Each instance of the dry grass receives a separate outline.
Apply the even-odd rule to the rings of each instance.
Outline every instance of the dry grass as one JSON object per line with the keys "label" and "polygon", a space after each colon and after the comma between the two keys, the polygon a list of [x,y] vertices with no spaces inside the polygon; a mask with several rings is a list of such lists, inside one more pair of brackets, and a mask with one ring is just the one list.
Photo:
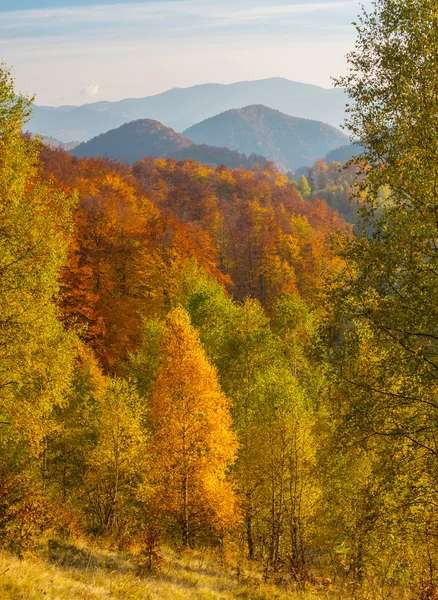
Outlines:
{"label": "dry grass", "polygon": [[303,595],[290,590],[263,583],[261,575],[252,565],[244,565],[239,580],[232,566],[221,564],[215,553],[195,551],[179,554],[169,550],[165,552],[165,559],[159,572],[141,577],[136,574],[135,558],[131,555],[85,546],[66,546],[52,548],[50,560],[48,551],[41,551],[38,555],[21,560],[6,553],[0,553],[0,600],[99,600],[107,598],[129,600],[267,600],[317,600],[328,597],[309,592]]}

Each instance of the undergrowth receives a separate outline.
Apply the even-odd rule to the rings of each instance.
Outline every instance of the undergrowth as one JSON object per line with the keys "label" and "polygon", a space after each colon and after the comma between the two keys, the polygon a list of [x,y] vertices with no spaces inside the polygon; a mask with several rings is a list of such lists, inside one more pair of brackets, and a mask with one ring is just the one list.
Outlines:
{"label": "undergrowth", "polygon": [[138,557],[134,554],[93,547],[88,544],[68,544],[51,540],[33,554],[20,559],[5,552],[0,552],[0,599],[5,600],[98,600],[108,598],[132,600],[267,600],[319,599],[327,597],[327,593],[323,594],[308,592],[297,594],[296,590],[265,583],[262,574],[255,564],[246,563],[237,569],[224,561],[220,555],[211,551],[187,551],[180,553],[168,549],[163,552],[163,559],[158,570],[152,571],[139,569]]}

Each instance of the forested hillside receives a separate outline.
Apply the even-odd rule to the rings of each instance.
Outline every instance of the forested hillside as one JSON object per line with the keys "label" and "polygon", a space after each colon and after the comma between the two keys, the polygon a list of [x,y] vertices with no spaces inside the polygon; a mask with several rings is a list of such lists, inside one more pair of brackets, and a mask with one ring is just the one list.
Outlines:
{"label": "forested hillside", "polygon": [[[296,182],[268,163],[254,171],[205,166],[193,160],[145,157],[131,166],[104,158],[77,158],[60,149],[53,149],[23,134],[32,101],[16,94],[8,68],[0,68],[0,544],[0,596],[7,598],[160,598],[291,600],[299,598],[436,600],[438,592],[437,465],[437,239],[438,99],[436,91],[438,27],[435,3],[377,1],[375,14],[361,18],[356,49],[349,56],[351,74],[339,81],[353,100],[349,127],[353,139],[360,139],[364,151],[341,173],[339,164],[319,161]],[[354,228],[317,195],[348,184],[356,215]]]}
{"label": "forested hillside", "polygon": [[[238,300],[257,299],[262,307],[270,311],[279,296],[288,293],[310,300],[320,294],[326,274],[337,269],[338,262],[329,243],[333,231],[347,229],[346,225],[325,203],[318,200],[305,202],[294,186],[270,164],[265,171],[230,170],[224,167],[213,169],[195,162],[147,158],[134,164],[133,168],[103,159],[77,159],[61,151],[40,147],[45,177],[56,180],[67,194],[79,193],[79,204],[74,213],[75,235],[64,271],[62,301],[64,316],[86,326],[86,333],[103,364],[117,364],[119,357],[126,357],[139,343],[145,312],[161,313],[178,300],[178,278],[188,265],[200,267]],[[120,327],[120,315],[129,320]]]}
{"label": "forested hillside", "polygon": [[[174,157],[180,159],[195,159],[205,164],[214,166],[223,165],[233,168],[241,167],[251,169],[257,166],[262,168],[268,161],[262,156],[253,154],[248,157],[244,154],[221,147],[196,144],[182,135],[156,121],[148,119],[140,119],[126,124],[116,129],[109,131],[71,148],[66,148],[73,156],[82,157],[107,157],[132,164],[146,156],[153,157]],[[46,144],[53,148],[53,144]]]}
{"label": "forested hillside", "polygon": [[[343,161],[334,159],[329,162],[330,154],[324,159],[319,159],[310,167],[304,167],[287,175],[305,199],[309,200],[317,198],[326,201],[328,205],[349,223],[354,223],[357,216],[358,204],[358,199],[355,194],[355,186],[360,180],[360,167],[355,161],[351,162],[352,156],[347,156],[347,160]],[[379,197],[383,199],[387,193],[387,188],[383,187],[379,192]]]}
{"label": "forested hillside", "polygon": [[155,156],[164,156],[189,147],[193,143],[182,135],[156,121],[149,119],[141,119],[124,124],[119,128],[111,130],[80,144],[70,151],[74,156],[83,157],[91,157],[106,156],[132,163],[146,155]]}
{"label": "forested hillside", "polygon": [[[144,159],[132,167],[103,159],[79,159],[22,137],[19,128],[29,109],[26,99],[16,99],[8,73],[3,71],[4,106],[9,108],[3,123],[2,158],[3,212],[8,235],[3,237],[2,306],[7,307],[2,336],[2,473],[1,538],[20,555],[35,545],[41,529],[64,535],[92,534],[140,548],[152,567],[158,559],[160,539],[185,546],[222,544],[224,539],[244,526],[246,553],[274,573],[291,543],[298,549],[292,572],[305,571],[304,534],[311,540],[311,516],[316,508],[304,492],[317,493],[309,474],[316,466],[314,431],[317,399],[325,385],[323,369],[312,362],[312,345],[317,338],[318,299],[326,273],[340,268],[329,242],[330,235],[347,227],[322,201],[307,202],[271,164],[263,171],[212,169],[191,161]],[[296,462],[300,469],[269,473],[278,454]],[[289,530],[283,517],[294,518],[300,513],[299,530]],[[273,514],[271,494],[283,496]],[[300,483],[293,496],[282,488]]]}
{"label": "forested hillside", "polygon": [[230,110],[205,120],[187,129],[183,132],[186,137],[199,144],[208,144],[214,146],[222,146],[248,154],[255,153],[260,154],[275,162],[280,169],[285,170],[295,169],[303,165],[310,164],[330,151],[343,145],[348,139],[346,135],[334,127],[318,121],[297,118],[262,105],[251,105],[243,108]]}

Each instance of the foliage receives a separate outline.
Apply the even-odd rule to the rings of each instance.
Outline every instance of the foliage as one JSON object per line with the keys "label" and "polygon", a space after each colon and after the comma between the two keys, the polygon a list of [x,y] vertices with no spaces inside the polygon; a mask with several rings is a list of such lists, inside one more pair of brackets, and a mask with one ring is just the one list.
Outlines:
{"label": "foliage", "polygon": [[316,294],[324,279],[323,272],[336,269],[337,260],[330,248],[330,238],[333,231],[344,228],[346,224],[321,201],[305,202],[294,186],[270,164],[266,165],[263,172],[231,171],[225,168],[211,169],[192,162],[180,163],[170,160],[144,159],[134,165],[133,171],[145,194],[162,210],[206,233],[212,242],[216,252],[215,260],[220,271],[228,276],[228,288],[239,300],[249,296],[259,299],[265,307],[271,307],[277,295],[294,290],[310,300]]}
{"label": "foliage", "polygon": [[233,489],[226,477],[227,470],[234,460],[237,444],[231,429],[231,420],[228,401],[220,390],[214,369],[204,354],[196,333],[191,327],[187,312],[177,308],[169,313],[161,346],[161,362],[153,387],[151,399],[152,442],[156,457],[152,476],[156,484],[155,497],[156,509],[169,515],[180,531],[180,538],[184,546],[189,546],[200,527],[206,526],[221,536],[235,524],[237,515]]}
{"label": "foliage", "polygon": [[[436,205],[438,108],[436,88],[438,29],[436,2],[376,0],[374,13],[361,17],[349,74],[340,82],[351,93],[351,138],[361,140],[363,152],[341,172],[339,163],[319,159],[294,182],[268,162],[253,170],[208,167],[195,161],[147,157],[131,166],[106,159],[78,159],[20,134],[30,109],[30,100],[17,96],[5,66],[0,72],[0,543],[24,557],[48,534],[65,538],[50,541],[50,558],[96,566],[123,597],[135,586],[154,597],[146,576],[152,571],[172,597],[185,597],[196,576],[207,582],[210,573],[186,574],[182,593],[160,571],[168,568],[164,544],[185,552],[217,552],[224,572],[232,563],[238,582],[229,573],[210,597],[288,597],[290,590],[343,597],[433,599],[437,588],[437,456]],[[125,573],[103,573],[96,557],[72,544],[82,536],[100,544],[124,549]],[[350,218],[357,207],[359,218],[353,231],[321,197]],[[153,124],[155,140],[171,135]],[[67,589],[80,594],[76,579]],[[102,596],[106,583],[92,589]],[[351,193],[356,204],[346,209]]]}
{"label": "foliage", "polygon": [[[313,166],[299,169],[294,173],[292,181],[305,199],[319,199],[324,201],[343,218],[350,223],[355,223],[357,210],[360,203],[360,198],[354,196],[354,185],[358,178],[358,168],[350,155],[347,160],[336,160],[318,159]],[[360,154],[359,146],[350,145]]]}
{"label": "foliage", "polygon": [[3,67],[0,71],[0,394],[0,449],[4,465],[13,470],[39,470],[44,459],[44,443],[52,425],[51,414],[54,407],[61,404],[70,384],[69,378],[72,367],[71,339],[63,330],[59,321],[55,299],[59,289],[58,277],[65,260],[71,232],[71,217],[72,199],[59,191],[53,183],[42,180],[39,171],[37,145],[24,138],[20,128],[29,114],[30,99],[15,96],[11,76]]}
{"label": "foliage", "polygon": [[[356,48],[349,56],[351,72],[338,83],[346,87],[352,100],[349,128],[353,138],[362,140],[363,152],[354,162],[359,174],[356,196],[361,203],[357,236],[342,240],[340,249],[348,268],[339,284],[335,300],[345,329],[345,342],[339,349],[339,403],[337,410],[345,436],[365,455],[367,478],[361,483],[363,508],[352,498],[355,513],[362,515],[354,527],[360,538],[360,568],[370,572],[386,570],[393,578],[420,577],[423,569],[427,569],[432,590],[436,576],[436,423],[437,380],[436,375],[436,227],[438,144],[437,128],[438,102],[436,91],[438,17],[436,2],[376,0],[372,14],[363,14],[359,21]],[[397,539],[401,551],[388,556],[391,539]]]}
{"label": "foliage", "polygon": [[86,495],[86,510],[89,514],[92,528],[98,531],[120,532],[130,526],[136,490],[140,485],[147,471],[146,439],[144,424],[144,408],[135,390],[130,388],[129,384],[123,380],[114,379],[109,381],[107,390],[98,409],[97,439],[94,449],[88,454],[84,482],[84,491]]}

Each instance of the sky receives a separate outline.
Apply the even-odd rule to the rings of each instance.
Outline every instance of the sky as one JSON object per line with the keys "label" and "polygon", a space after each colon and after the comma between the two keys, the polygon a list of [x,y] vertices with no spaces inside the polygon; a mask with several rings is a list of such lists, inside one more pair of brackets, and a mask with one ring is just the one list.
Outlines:
{"label": "sky", "polygon": [[[171,0],[0,0],[0,58],[11,68],[20,93],[36,94],[36,103],[42,105],[83,104],[89,102],[148,96],[175,87],[185,87],[205,83],[228,83],[274,77],[281,77],[328,87],[332,85],[331,78],[346,73],[345,55],[354,45],[355,29],[352,23],[361,11],[359,0]],[[372,0],[365,0],[367,8]]]}

